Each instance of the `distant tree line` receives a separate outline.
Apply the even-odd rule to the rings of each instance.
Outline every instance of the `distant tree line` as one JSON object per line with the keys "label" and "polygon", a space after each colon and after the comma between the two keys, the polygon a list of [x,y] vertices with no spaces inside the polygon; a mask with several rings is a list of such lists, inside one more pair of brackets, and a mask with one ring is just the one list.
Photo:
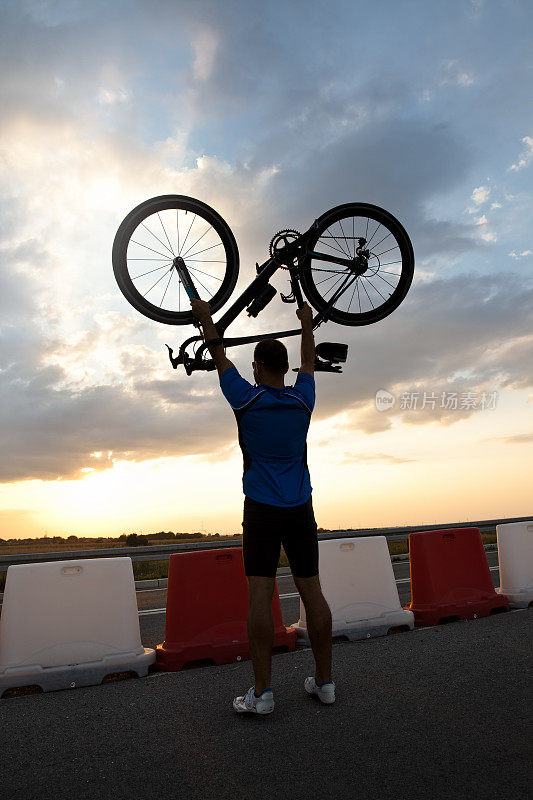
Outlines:
{"label": "distant tree line", "polygon": [[[44,541],[52,543],[72,542],[76,541],[83,542],[97,542],[118,541],[123,542],[128,546],[137,546],[154,544],[154,542],[174,539],[175,540],[219,539],[240,538],[243,533],[236,533],[232,535],[222,536],[218,533],[212,534],[207,534],[200,532],[194,532],[190,533],[184,532],[161,531],[152,534],[124,533],[117,537],[79,537],[73,534],[66,537],[58,536],[48,536],[20,538],[0,539],[0,547],[2,542],[9,543],[28,544],[37,541]],[[320,527],[317,532],[329,532],[329,529],[325,529]]]}

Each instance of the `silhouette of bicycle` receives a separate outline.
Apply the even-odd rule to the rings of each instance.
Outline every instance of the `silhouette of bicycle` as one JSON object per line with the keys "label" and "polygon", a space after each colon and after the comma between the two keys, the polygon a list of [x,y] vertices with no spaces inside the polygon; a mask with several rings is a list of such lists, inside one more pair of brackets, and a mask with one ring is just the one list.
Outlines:
{"label": "silhouette of bicycle", "polygon": [[[282,302],[304,304],[302,292],[317,313],[313,319],[313,329],[328,321],[349,326],[367,325],[383,319],[398,307],[408,292],[414,272],[414,251],[407,233],[396,217],[376,205],[355,202],[336,206],[317,218],[305,233],[287,229],[276,233],[270,243],[268,260],[256,267],[257,276],[214,325],[225,348],[255,342],[268,338],[280,338],[301,334],[301,328],[264,334],[232,338],[223,337],[227,327],[246,308],[248,315],[256,317],[278,292],[268,281],[278,269],[287,269],[291,288],[289,295],[280,294]],[[208,300],[212,314],[218,311],[230,297],[236,285],[239,268],[239,252],[232,231],[215,209],[196,199],[180,195],[164,195],[144,201],[128,214],[119,227],[114,240],[112,257],[114,273],[120,290],[135,309],[152,320],[171,325],[199,325],[190,308],[189,298]],[[207,347],[200,334],[182,343],[177,357],[173,357],[173,350],[167,345],[172,366],[183,364],[188,375],[195,369],[212,370],[215,366],[212,359],[205,357]],[[323,342],[316,347],[316,370],[341,372],[340,363],[346,361],[347,345]],[[199,342],[192,356],[185,351]]]}

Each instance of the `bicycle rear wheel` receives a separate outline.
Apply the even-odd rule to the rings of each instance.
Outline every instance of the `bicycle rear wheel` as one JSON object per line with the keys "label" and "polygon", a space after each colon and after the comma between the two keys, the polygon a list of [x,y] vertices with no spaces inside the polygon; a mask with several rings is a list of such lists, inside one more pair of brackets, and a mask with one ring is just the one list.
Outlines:
{"label": "bicycle rear wheel", "polygon": [[221,216],[209,206],[195,198],[179,195],[165,195],[152,198],[140,204],[129,213],[118,228],[114,241],[112,254],[113,270],[120,290],[133,307],[145,316],[158,322],[174,325],[192,324],[194,320],[188,298],[173,262],[180,255],[184,260],[201,298],[208,301],[213,313],[222,307],[232,293],[238,277],[239,259],[237,244],[230,228]]}
{"label": "bicycle rear wheel", "polygon": [[[397,308],[404,298],[411,284],[414,270],[414,254],[411,242],[401,223],[391,214],[378,206],[362,203],[347,203],[331,209],[317,219],[309,240],[306,255],[301,267],[301,281],[303,290],[310,303],[321,312],[334,302],[326,318],[339,324],[351,326],[367,325],[381,320]],[[350,263],[342,265],[334,262],[335,257]]]}

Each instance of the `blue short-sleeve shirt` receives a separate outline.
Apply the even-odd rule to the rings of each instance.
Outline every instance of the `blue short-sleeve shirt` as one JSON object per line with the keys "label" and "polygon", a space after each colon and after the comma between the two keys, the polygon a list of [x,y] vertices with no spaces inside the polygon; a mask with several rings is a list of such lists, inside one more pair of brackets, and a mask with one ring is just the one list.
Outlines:
{"label": "blue short-sleeve shirt", "polygon": [[311,496],[312,490],[307,462],[306,438],[315,401],[315,382],[312,374],[300,372],[293,387],[276,388],[262,384],[253,386],[239,374],[238,369],[234,366],[223,371],[220,378],[222,392],[235,413],[238,428],[239,442],[243,455],[243,490],[245,495],[259,502],[280,506],[295,506],[305,503]]}

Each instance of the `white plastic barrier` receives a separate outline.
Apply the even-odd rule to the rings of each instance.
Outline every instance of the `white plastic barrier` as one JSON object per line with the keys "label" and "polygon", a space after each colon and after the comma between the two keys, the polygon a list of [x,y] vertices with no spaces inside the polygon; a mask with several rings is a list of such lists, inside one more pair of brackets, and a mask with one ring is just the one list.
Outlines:
{"label": "white plastic barrier", "polygon": [[37,685],[45,691],[100,683],[107,674],[131,670],[140,676],[147,674],[148,666],[155,661],[155,650],[142,647],[131,557],[117,557],[13,565],[8,568],[0,624],[0,696],[8,688]]}
{"label": "white plastic barrier", "polygon": [[[401,607],[386,538],[382,536],[319,540],[319,571],[322,590],[332,612],[332,636],[344,636],[351,640],[384,635],[392,628],[412,630],[414,626],[414,614]],[[309,644],[305,608],[300,598],[300,620],[293,626],[298,632],[298,644]]]}
{"label": "white plastic barrier", "polygon": [[510,606],[525,608],[533,601],[533,524],[529,522],[518,522],[497,525],[497,534],[500,586],[497,592],[507,596]]}

